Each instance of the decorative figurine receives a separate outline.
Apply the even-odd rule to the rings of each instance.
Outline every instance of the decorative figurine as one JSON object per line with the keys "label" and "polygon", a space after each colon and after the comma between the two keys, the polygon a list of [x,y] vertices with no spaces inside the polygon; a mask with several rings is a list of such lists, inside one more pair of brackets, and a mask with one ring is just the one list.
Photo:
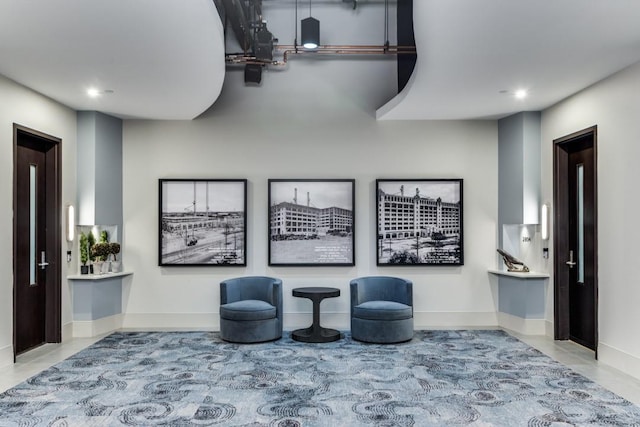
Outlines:
{"label": "decorative figurine", "polygon": [[507,271],[512,272],[522,272],[522,273],[530,271],[528,267],[521,261],[514,257],[508,253],[500,249],[497,249],[498,253],[503,257],[504,262],[507,267]]}

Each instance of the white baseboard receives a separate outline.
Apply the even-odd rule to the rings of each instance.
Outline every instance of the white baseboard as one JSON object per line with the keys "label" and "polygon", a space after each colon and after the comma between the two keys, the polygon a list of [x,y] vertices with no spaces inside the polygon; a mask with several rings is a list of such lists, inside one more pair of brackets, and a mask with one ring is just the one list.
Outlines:
{"label": "white baseboard", "polygon": [[472,329],[484,328],[493,329],[498,327],[498,321],[495,312],[418,312],[414,311],[414,330],[431,329],[457,329],[474,328]]}
{"label": "white baseboard", "polygon": [[0,367],[2,367],[10,365],[14,363],[13,346],[9,345],[4,347],[0,348]]}
{"label": "white baseboard", "polygon": [[545,335],[549,338],[553,340],[555,337],[554,322],[546,319],[545,324]]}
{"label": "white baseboard", "polygon": [[[496,315],[494,312],[420,312],[414,311],[414,330],[431,329],[453,329],[476,328],[497,328],[498,326]],[[350,313],[321,313],[321,322],[322,326],[342,330],[349,330],[350,326]],[[295,329],[310,326],[312,319],[312,313],[285,313],[285,329]]]}
{"label": "white baseboard", "polygon": [[598,345],[598,358],[599,362],[606,364],[638,379],[640,379],[640,358],[616,348],[600,342]]}
{"label": "white baseboard", "polygon": [[546,335],[547,320],[543,319],[527,319],[501,312],[497,313],[499,326],[518,333],[526,335]]}
{"label": "white baseboard", "polygon": [[122,327],[124,329],[144,330],[147,329],[164,329],[219,330],[219,313],[125,313],[123,318]]}
{"label": "white baseboard", "polygon": [[[166,329],[219,330],[219,313],[125,313],[123,317],[122,328],[135,330]],[[495,312],[414,312],[414,326],[415,330],[426,329],[452,329],[475,328],[495,328],[499,326],[497,317]],[[350,330],[350,313],[321,312],[321,326],[342,330]],[[312,313],[284,313],[284,330],[292,330],[310,326],[312,321]]]}
{"label": "white baseboard", "polygon": [[73,337],[92,337],[117,330],[121,328],[123,323],[122,314],[114,315],[91,321],[73,321],[72,332]]}
{"label": "white baseboard", "polygon": [[62,342],[64,342],[68,341],[73,338],[73,322],[70,322],[63,325],[62,324],[61,338]]}
{"label": "white baseboard", "polygon": [[[136,313],[124,313],[123,329],[143,330],[147,329],[164,329],[219,330],[219,313],[173,313],[169,314],[161,313],[148,313],[144,314]],[[285,330],[291,330],[310,326],[312,321],[312,313],[285,313],[283,326]],[[325,327],[340,329],[348,329],[350,326],[349,314],[343,313],[321,313],[321,324]]]}

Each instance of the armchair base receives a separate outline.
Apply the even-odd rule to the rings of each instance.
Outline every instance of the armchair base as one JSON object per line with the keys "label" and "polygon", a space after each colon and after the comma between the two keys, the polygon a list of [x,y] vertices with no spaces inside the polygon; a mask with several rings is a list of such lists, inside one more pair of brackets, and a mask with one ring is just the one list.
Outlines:
{"label": "armchair base", "polygon": [[408,341],[413,338],[413,318],[394,320],[387,320],[383,321],[355,318],[351,318],[351,330],[352,338],[355,340],[373,343],[387,344],[388,343],[398,343]]}
{"label": "armchair base", "polygon": [[229,342],[242,343],[251,343],[266,342],[276,340],[282,338],[282,331],[279,320],[275,318],[267,320],[243,321],[237,321],[220,318],[220,335],[222,339]]}

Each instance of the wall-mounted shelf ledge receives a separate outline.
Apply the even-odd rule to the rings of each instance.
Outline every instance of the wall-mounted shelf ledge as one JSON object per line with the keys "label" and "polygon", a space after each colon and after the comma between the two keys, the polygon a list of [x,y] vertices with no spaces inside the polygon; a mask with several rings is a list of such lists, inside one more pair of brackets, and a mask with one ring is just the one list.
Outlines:
{"label": "wall-mounted shelf ledge", "polygon": [[131,275],[134,273],[132,272],[122,271],[124,272],[111,273],[97,274],[75,275],[71,275],[67,276],[68,281],[69,280],[96,281]]}
{"label": "wall-mounted shelf ledge", "polygon": [[504,276],[513,277],[525,280],[528,279],[545,279],[550,277],[548,273],[536,272],[532,271],[528,272],[511,272],[504,270],[493,269],[489,269],[488,272],[492,274],[500,275]]}

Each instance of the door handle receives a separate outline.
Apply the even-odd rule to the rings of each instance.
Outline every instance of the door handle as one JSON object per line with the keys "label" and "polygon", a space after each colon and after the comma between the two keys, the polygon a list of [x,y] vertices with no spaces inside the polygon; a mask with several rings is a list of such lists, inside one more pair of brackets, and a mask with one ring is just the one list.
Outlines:
{"label": "door handle", "polygon": [[573,250],[570,250],[569,253],[569,261],[566,262],[566,264],[570,267],[568,268],[572,268],[577,265],[577,263],[573,261]]}
{"label": "door handle", "polygon": [[50,263],[46,262],[46,258],[45,251],[41,251],[41,262],[37,264],[43,271],[49,264]]}

